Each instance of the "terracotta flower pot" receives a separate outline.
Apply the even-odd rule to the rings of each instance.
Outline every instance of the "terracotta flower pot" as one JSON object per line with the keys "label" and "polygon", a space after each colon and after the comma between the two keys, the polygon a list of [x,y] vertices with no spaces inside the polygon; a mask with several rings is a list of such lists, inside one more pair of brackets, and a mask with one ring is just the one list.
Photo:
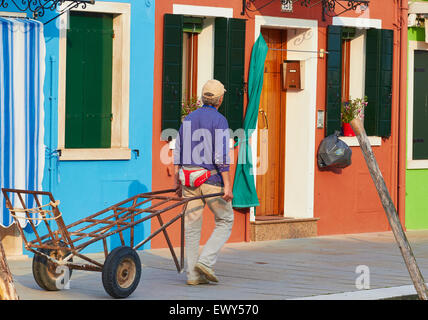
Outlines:
{"label": "terracotta flower pot", "polygon": [[342,128],[343,126],[343,135],[349,137],[355,136],[355,134],[350,124],[348,123],[343,123]]}

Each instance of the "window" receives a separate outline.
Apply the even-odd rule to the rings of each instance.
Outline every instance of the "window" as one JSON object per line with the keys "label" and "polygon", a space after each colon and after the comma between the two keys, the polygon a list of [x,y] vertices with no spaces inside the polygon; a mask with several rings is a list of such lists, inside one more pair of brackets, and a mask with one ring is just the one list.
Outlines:
{"label": "window", "polygon": [[426,88],[428,81],[428,51],[424,50],[414,50],[414,61],[413,92],[413,139],[412,143],[413,153],[413,160],[424,160],[428,159],[428,126],[426,125],[428,122],[428,94]]}
{"label": "window", "polygon": [[66,14],[61,17],[61,25],[70,27],[61,29],[60,40],[59,119],[59,128],[58,147],[61,151],[60,160],[104,160],[131,159],[131,152],[128,146],[129,110],[129,72],[130,50],[130,4],[116,4],[100,2],[83,10],[72,10],[68,18]]}
{"label": "window", "polygon": [[340,111],[341,103],[351,98],[359,98],[368,97],[368,107],[365,111],[365,117],[364,122],[366,131],[369,136],[376,136],[389,137],[391,130],[391,111],[392,75],[393,30],[371,29],[363,30],[338,26],[328,26],[328,49],[327,72],[326,135],[332,134],[341,128]]}
{"label": "window", "polygon": [[[165,14],[164,19],[163,75],[162,106],[162,129],[179,129],[181,122],[181,104],[183,100],[194,96],[206,80],[214,78],[222,82],[225,86],[227,91],[222,105],[219,111],[224,114],[229,123],[229,127],[234,130],[242,127],[243,115],[245,44],[245,20],[229,18],[207,18],[189,17],[176,14]],[[208,39],[203,36],[205,30],[212,30],[213,35]],[[169,132],[163,139],[172,138]]]}
{"label": "window", "polygon": [[407,136],[407,169],[424,169],[428,168],[428,129],[426,125],[428,117],[428,96],[426,88],[426,84],[428,80],[428,45],[424,40],[425,34],[422,32],[420,37],[416,37],[409,41],[408,68],[408,89],[407,93],[408,97]]}
{"label": "window", "polygon": [[355,28],[346,28],[348,29],[343,28],[342,33],[342,78],[341,101],[344,102],[349,101],[350,97],[350,79],[351,57],[351,41],[355,36]]}
{"label": "window", "polygon": [[198,43],[199,35],[202,30],[203,18],[184,17],[183,34],[183,68],[182,93],[183,101],[189,101],[193,99],[197,99],[198,69]]}

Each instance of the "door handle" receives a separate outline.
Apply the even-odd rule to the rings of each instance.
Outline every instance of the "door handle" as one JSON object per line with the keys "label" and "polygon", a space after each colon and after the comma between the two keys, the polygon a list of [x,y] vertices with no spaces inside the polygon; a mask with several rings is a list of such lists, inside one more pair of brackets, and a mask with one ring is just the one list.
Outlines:
{"label": "door handle", "polygon": [[260,113],[264,116],[265,124],[265,128],[268,129],[268,120],[266,112],[262,109],[260,109],[259,113]]}

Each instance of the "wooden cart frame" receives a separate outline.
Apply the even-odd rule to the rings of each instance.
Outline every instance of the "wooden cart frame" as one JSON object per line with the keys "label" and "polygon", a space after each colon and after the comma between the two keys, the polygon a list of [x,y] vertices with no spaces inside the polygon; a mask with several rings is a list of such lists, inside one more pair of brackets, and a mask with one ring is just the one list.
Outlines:
{"label": "wooden cart frame", "polygon": [[[160,233],[163,233],[178,272],[182,272],[184,268],[184,217],[187,205],[191,201],[199,199],[206,199],[224,195],[219,193],[187,198],[178,197],[173,189],[138,194],[71,224],[65,225],[58,203],[50,192],[24,190],[3,188],[2,191],[6,201],[6,205],[13,215],[26,249],[34,253],[33,266],[34,277],[34,261],[36,257],[43,257],[47,260],[50,267],[63,266],[67,267],[71,270],[80,270],[104,272],[105,264],[98,262],[81,253],[83,249],[96,242],[102,241],[106,262],[114,248],[109,252],[107,242],[108,237],[118,234],[122,245],[125,246],[125,230],[130,230],[129,248],[136,250]],[[143,222],[156,217],[159,223],[160,227],[141,242],[134,243],[134,227]],[[181,224],[180,251],[180,260],[178,259],[167,231],[168,227],[180,219]],[[26,205],[32,197],[37,208],[51,207],[52,218],[48,218],[44,213],[39,219],[32,218]],[[34,233],[35,239],[28,241],[19,221],[26,218]],[[181,206],[181,212],[165,223],[161,215]],[[34,222],[38,220],[46,225],[47,234],[40,235]],[[76,263],[72,261],[74,256],[82,259],[87,263]],[[66,249],[66,254],[61,255],[51,254],[53,252],[62,252]],[[15,213],[22,211],[21,217]],[[13,198],[15,207],[11,206]],[[51,222],[56,221],[56,227]]]}

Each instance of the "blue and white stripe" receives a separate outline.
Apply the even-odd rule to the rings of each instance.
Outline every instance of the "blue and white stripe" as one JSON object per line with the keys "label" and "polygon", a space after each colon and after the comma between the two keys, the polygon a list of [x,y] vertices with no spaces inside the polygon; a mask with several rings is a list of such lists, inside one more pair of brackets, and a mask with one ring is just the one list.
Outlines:
{"label": "blue and white stripe", "polygon": [[[0,180],[0,187],[33,190],[42,190],[42,184],[44,164],[44,108],[43,88],[45,69],[45,43],[43,33],[43,24],[37,21],[26,19],[0,18]],[[4,198],[0,193],[0,226],[9,227],[14,221],[6,208]],[[25,201],[28,208],[36,207],[33,197],[26,197]],[[16,198],[12,200],[14,207],[20,207],[20,201]],[[26,220],[21,220],[21,226],[26,227]]]}

